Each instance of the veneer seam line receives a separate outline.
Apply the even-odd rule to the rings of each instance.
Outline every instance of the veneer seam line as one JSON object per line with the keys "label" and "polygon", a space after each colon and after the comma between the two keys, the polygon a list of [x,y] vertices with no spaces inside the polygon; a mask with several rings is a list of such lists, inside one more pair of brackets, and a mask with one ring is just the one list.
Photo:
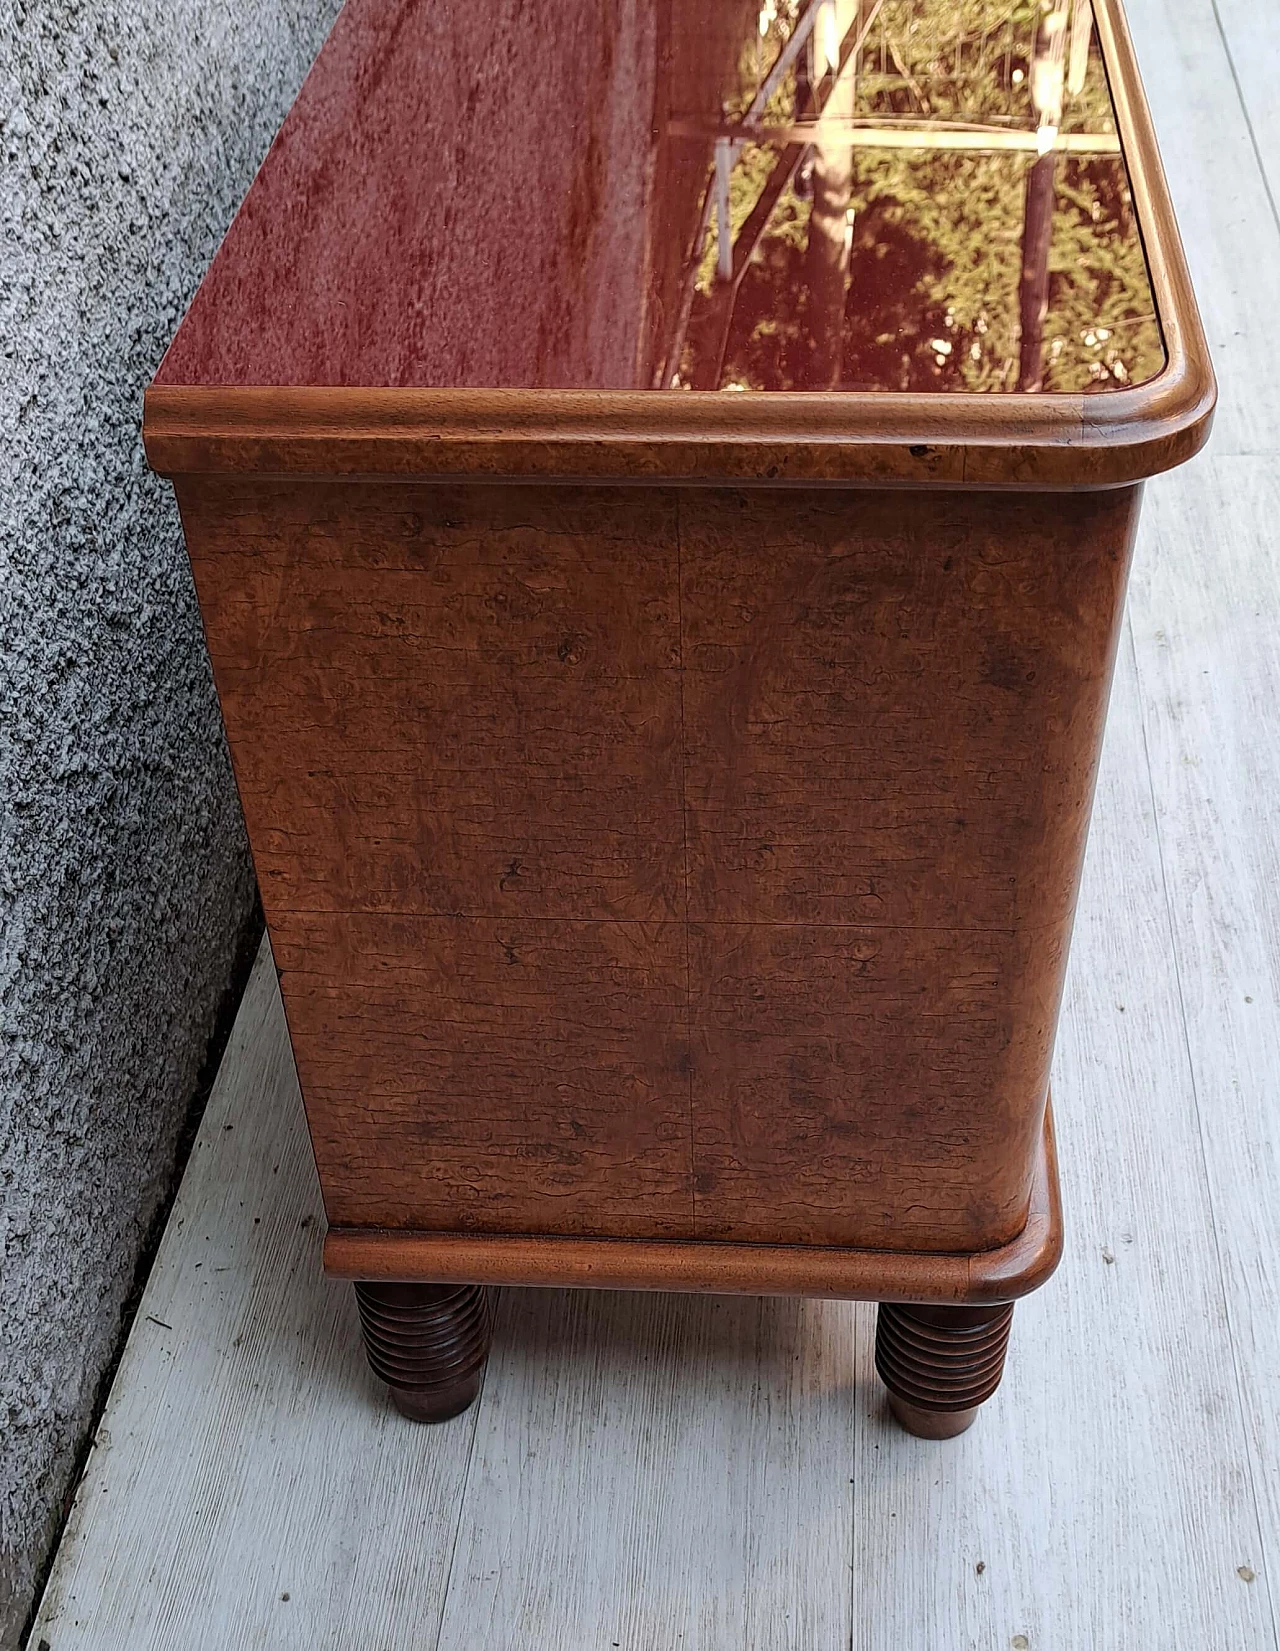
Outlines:
{"label": "veneer seam line", "polygon": [[685,983],[685,1055],[689,1134],[690,1236],[697,1236],[696,1128],[692,1050],[692,979],[689,908],[689,884],[690,862],[688,833],[687,778],[687,733],[685,697],[682,536],[680,514],[680,498],[678,492],[673,498],[673,510],[676,556],[676,598],[678,675],[680,722],[679,760],[684,914],[683,919],[683,940]]}
{"label": "veneer seam line", "polygon": [[[411,911],[376,908],[311,908],[290,905],[289,915],[351,920],[393,918],[406,921],[439,922],[458,921],[506,926],[513,923],[621,927],[645,927],[677,925],[687,922],[689,927],[713,927],[743,929],[820,929],[824,931],[867,930],[914,933],[975,934],[1011,937],[1022,934],[1060,932],[1058,923],[1012,923],[1000,926],[831,921],[821,918],[782,921],[712,917],[682,919],[678,916],[622,917],[595,914],[580,916],[534,913],[493,914],[481,912]],[[297,969],[287,970],[294,974],[307,972]],[[386,955],[370,952],[369,956]]]}

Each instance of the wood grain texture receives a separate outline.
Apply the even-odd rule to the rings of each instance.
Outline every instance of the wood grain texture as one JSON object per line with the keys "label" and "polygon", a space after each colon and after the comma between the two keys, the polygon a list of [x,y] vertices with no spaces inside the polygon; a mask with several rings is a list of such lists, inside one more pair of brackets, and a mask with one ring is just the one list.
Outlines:
{"label": "wood grain texture", "polygon": [[694,987],[691,1021],[696,1047],[692,1086],[697,1233],[707,1238],[965,1252],[1011,1241],[1025,1224],[1057,1007],[1055,984],[1066,961],[1062,938],[1038,931],[1020,946],[984,933],[744,924],[694,926],[690,934]]}
{"label": "wood grain texture", "polygon": [[[897,487],[921,484],[1063,491],[1130,485],[1188,461],[1208,439],[1217,393],[1207,353],[1173,364],[1145,387],[1107,394],[1105,413],[1092,404],[1099,398],[1069,395],[938,396],[844,392],[730,395],[712,392],[445,391],[150,387],[145,396],[144,435],[148,460],[163,475],[239,474],[348,476],[447,481],[461,479],[762,484],[809,483]],[[1188,326],[1198,351],[1198,318]]]}
{"label": "wood grain texture", "polygon": [[891,1412],[907,1432],[926,1439],[954,1438],[974,1424],[979,1407],[994,1394],[1003,1373],[1013,1315],[1012,1304],[976,1307],[916,1306],[884,1302],[877,1312],[875,1359],[877,1373],[888,1391]]}
{"label": "wood grain texture", "polygon": [[679,602],[675,502],[657,491],[546,490],[186,484],[179,494],[263,894],[270,908],[383,910],[417,915],[651,920],[683,915],[679,773]]}
{"label": "wood grain texture", "polygon": [[[1087,398],[640,396],[614,392],[237,388],[212,424],[205,389],[159,385],[150,432],[162,438],[165,395],[196,436],[178,490],[234,757],[278,953],[330,1218],[345,1229],[760,1243],[964,1255],[1008,1246],[1025,1223],[1138,491],[1113,484],[1185,458],[1206,433],[1214,387],[1122,18],[1106,2],[1097,13],[1165,335],[1168,370],[1147,387]],[[444,467],[495,475],[705,480],[731,452],[730,473],[768,479],[912,481],[911,492],[401,485],[233,477],[241,469],[436,475]],[[1040,489],[1039,493],[945,492],[945,483]],[[1058,499],[1048,488],[1112,488]]]}
{"label": "wood grain texture", "polygon": [[1138,492],[1132,488],[1076,497],[453,487],[186,481],[179,491],[220,694],[281,974],[331,1220],[344,1227],[705,1239],[965,1253],[1006,1245],[1024,1225]]}
{"label": "wood grain texture", "polygon": [[446,1285],[363,1281],[354,1285],[366,1354],[371,1370],[387,1385],[397,1410],[411,1421],[436,1424],[452,1420],[476,1401],[481,1389],[492,1336],[492,1305],[487,1290],[474,1284]]}
{"label": "wood grain texture", "polygon": [[1057,499],[989,496],[730,494],[705,491],[680,496],[697,1228],[704,1237],[975,1250],[1010,1240],[1023,1222],[1105,710],[1112,654],[1138,503],[1136,491]]}
{"label": "wood grain texture", "polygon": [[[348,389],[158,386],[147,414],[154,463],[184,471],[179,492],[235,762],[281,964],[330,1217],[344,1228],[736,1241],[965,1254],[1009,1244],[1026,1220],[1070,925],[1137,496],[1131,487],[1056,502],[1046,488],[1104,488],[1185,458],[1206,434],[1214,386],[1121,13],[1104,0],[1097,17],[1164,332],[1168,369],[1148,386],[1087,398],[677,396],[468,389]],[[474,487],[225,479],[228,469],[436,475],[466,475],[911,482],[910,493]],[[1025,497],[940,492],[946,483],[1042,489]]]}
{"label": "wood grain texture", "polygon": [[649,384],[670,339],[684,261],[697,224],[706,166],[704,147],[666,137],[667,113],[714,119],[737,88],[742,44],[758,39],[751,0],[705,0],[688,11],[665,0],[561,0],[551,32],[537,9],[503,0],[439,0],[426,10],[412,0],[353,0],[341,12],[197,294],[157,377],[179,383],[597,386]]}
{"label": "wood grain texture", "polygon": [[1047,1107],[1025,1226],[1011,1243],[975,1254],[846,1249],[830,1245],[815,1246],[635,1240],[329,1228],[323,1257],[328,1273],[354,1279],[477,1280],[539,1286],[788,1295],[852,1299],[951,1302],[1006,1302],[1038,1289],[1052,1274],[1062,1255],[1063,1223],[1051,1112]]}
{"label": "wood grain texture", "polygon": [[1071,497],[849,492],[822,494],[688,490],[679,495],[690,920],[969,929],[1061,928],[1071,911],[1105,708],[1111,654],[1138,508],[1138,489]]}
{"label": "wood grain texture", "polygon": [[684,935],[676,925],[291,913],[276,906],[270,921],[329,1219],[339,1225],[583,1234],[653,1238],[688,1236],[691,1223]]}
{"label": "wood grain texture", "polygon": [[548,501],[544,491],[244,486],[232,497],[193,483],[181,496],[226,723],[285,990],[330,1220],[343,1224],[677,1236],[691,1231],[686,969],[683,910],[677,553],[673,502],[657,493],[583,491]]}

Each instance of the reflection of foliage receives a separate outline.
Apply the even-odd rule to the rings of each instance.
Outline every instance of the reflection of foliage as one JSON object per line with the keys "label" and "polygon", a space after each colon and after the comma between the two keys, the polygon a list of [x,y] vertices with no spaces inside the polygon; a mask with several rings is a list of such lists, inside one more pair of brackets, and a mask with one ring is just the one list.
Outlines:
{"label": "reflection of foliage", "polygon": [[[1011,390],[1017,381],[1019,283],[1027,154],[863,149],[855,151],[849,299],[846,310],[843,384],[849,388]],[[1143,380],[1160,370],[1163,354],[1123,165],[1117,156],[1058,156],[1043,387],[1061,392]],[[856,113],[879,122],[962,122],[1029,129],[1037,124],[1027,79],[1039,4],[1018,0],[886,0],[859,59]],[[806,371],[805,260],[809,202],[786,190],[738,292],[724,381],[755,387],[802,386]],[[1063,130],[1114,131],[1109,95],[1095,45],[1081,93],[1066,96]],[[778,150],[757,145],[745,151],[732,176],[731,213],[735,229],[746,219],[769,174]],[[791,24],[785,7],[759,54],[754,40],[743,53],[739,114],[758,85],[758,57],[771,61]],[[698,349],[698,321],[715,265],[714,235],[704,257],[689,349]],[[786,122],[796,111],[796,88],[790,76],[770,104],[769,119]]]}

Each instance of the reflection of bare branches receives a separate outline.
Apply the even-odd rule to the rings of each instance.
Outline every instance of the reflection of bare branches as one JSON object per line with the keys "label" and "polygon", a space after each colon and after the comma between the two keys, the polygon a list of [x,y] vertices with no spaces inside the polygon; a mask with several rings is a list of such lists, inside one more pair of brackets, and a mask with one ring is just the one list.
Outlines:
{"label": "reflection of bare branches", "polygon": [[931,111],[928,99],[916,78],[906,64],[892,35],[885,31],[882,36],[888,47],[890,55],[900,77],[905,81],[916,100],[922,113],[928,115]]}
{"label": "reflection of bare branches", "polygon": [[1048,140],[1027,175],[1024,215],[1022,275],[1020,282],[1020,347],[1019,390],[1039,391],[1044,378],[1043,333],[1049,302],[1049,263],[1055,206],[1056,157],[1054,148],[1062,118],[1068,21],[1067,0],[1061,0],[1059,7],[1041,18],[1033,49],[1031,69],[1031,93],[1042,135]]}
{"label": "reflection of bare branches", "polygon": [[698,224],[681,280],[680,301],[666,354],[655,372],[653,388],[671,388],[675,380],[692,310],[697,273],[706,249],[715,205],[714,178],[712,173],[704,188]]}
{"label": "reflection of bare branches", "polygon": [[741,142],[744,131],[753,142],[780,144],[796,142],[840,141],[854,147],[917,151],[1043,153],[1047,149],[1074,155],[1103,155],[1120,153],[1120,140],[1114,132],[1064,132],[1057,128],[1047,137],[1042,129],[1006,128],[979,124],[931,120],[928,125],[908,124],[913,116],[890,117],[894,124],[870,124],[871,117],[843,117],[824,114],[814,119],[745,127],[739,123],[700,123],[681,119],[669,121],[667,131],[674,136],[719,138],[725,142]]}
{"label": "reflection of bare branches", "polygon": [[1149,311],[1145,313],[1120,317],[1111,319],[1108,323],[1109,330],[1114,331],[1122,327],[1133,326],[1148,326],[1157,322],[1155,311]]}
{"label": "reflection of bare branches", "polygon": [[761,194],[732,246],[730,277],[716,280],[711,293],[711,303],[716,313],[707,322],[708,344],[694,373],[692,385],[693,389],[712,390],[719,388],[737,293],[755,250],[768,225],[781,194],[791,182],[804,153],[803,144],[792,144],[782,151]]}
{"label": "reflection of bare branches", "polygon": [[1088,54],[1093,24],[1090,0],[1073,0],[1068,68],[1067,73],[1067,89],[1072,96],[1079,96],[1085,85],[1088,62]]}
{"label": "reflection of bare branches", "polygon": [[[740,95],[719,107],[665,107],[662,136],[684,145],[690,171],[719,144],[735,167],[721,260],[713,258],[714,201],[706,194],[679,304],[668,305],[668,353],[659,382],[704,388],[732,379],[732,388],[838,385],[846,369],[851,387],[1012,390],[1097,388],[1100,373],[1141,382],[1161,352],[1089,0],[754,0],[775,19],[792,10],[812,45],[793,59],[794,76],[769,102],[742,55]],[[815,331],[848,357],[831,374],[812,349]],[[767,57],[787,51],[786,26],[773,23]],[[1123,327],[1106,345],[1089,343],[1086,327]],[[804,149],[802,183],[789,176],[786,150]],[[830,151],[832,178],[818,178],[818,153]],[[856,103],[843,97],[845,76],[857,80]],[[850,270],[856,270],[856,302],[849,297]],[[815,247],[831,254],[816,270]]]}

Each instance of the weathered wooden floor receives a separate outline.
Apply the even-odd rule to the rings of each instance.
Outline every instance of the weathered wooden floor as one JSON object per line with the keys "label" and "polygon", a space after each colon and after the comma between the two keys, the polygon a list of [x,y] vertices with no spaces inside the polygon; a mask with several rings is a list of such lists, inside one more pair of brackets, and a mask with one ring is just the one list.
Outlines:
{"label": "weathered wooden floor", "polygon": [[473,1412],[442,1429],[414,1429],[390,1412],[363,1366],[350,1290],[320,1278],[320,1206],[269,957],[260,960],[92,1454],[31,1643],[62,1651],[231,1651],[250,1646],[381,1651],[902,1651],[1278,1648],[1274,1596],[1280,1595],[1280,381],[1275,364],[1280,327],[1280,7],[1272,0],[1131,0],[1131,17],[1222,383],[1221,411],[1209,455],[1150,488],[1115,693],[1054,1080],[1069,1249],[1055,1282],[1018,1309],[1006,1384],[970,1434],[947,1446],[915,1442],[888,1424],[871,1370],[872,1309],[841,1304],[527,1292],[506,1294],[486,1391]]}

